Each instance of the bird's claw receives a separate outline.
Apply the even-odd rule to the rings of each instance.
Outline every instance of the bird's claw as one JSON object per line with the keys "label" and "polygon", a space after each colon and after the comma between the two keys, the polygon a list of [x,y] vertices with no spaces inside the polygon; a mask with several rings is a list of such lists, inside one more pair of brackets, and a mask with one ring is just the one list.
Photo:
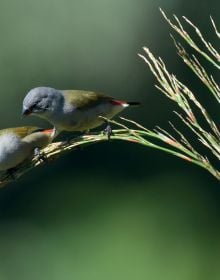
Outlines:
{"label": "bird's claw", "polygon": [[34,156],[38,157],[38,160],[45,162],[47,162],[47,158],[44,152],[42,152],[38,147],[34,149]]}
{"label": "bird's claw", "polygon": [[111,136],[113,133],[112,134],[112,129],[109,123],[107,123],[107,125],[103,132],[104,132],[105,136],[106,134],[109,141],[111,137]]}

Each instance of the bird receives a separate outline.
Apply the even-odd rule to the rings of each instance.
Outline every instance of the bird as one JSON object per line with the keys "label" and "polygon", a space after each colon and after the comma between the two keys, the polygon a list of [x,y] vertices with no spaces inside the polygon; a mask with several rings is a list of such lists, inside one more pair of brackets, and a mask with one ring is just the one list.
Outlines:
{"label": "bird", "polygon": [[35,154],[39,154],[39,149],[44,147],[48,145],[52,141],[53,129],[41,129],[37,127],[31,126],[25,126],[21,127],[18,127],[2,129],[0,131],[0,171],[7,171],[11,170],[21,163]]}
{"label": "bird", "polygon": [[63,131],[72,131],[85,132],[97,127],[106,122],[99,116],[110,119],[129,106],[135,106],[141,104],[138,102],[129,102],[117,99],[99,92],[80,90],[60,90],[49,87],[37,87],[30,90],[26,95],[23,102],[22,114],[26,116],[31,115],[38,116],[50,122],[55,128],[55,133],[56,135]]}

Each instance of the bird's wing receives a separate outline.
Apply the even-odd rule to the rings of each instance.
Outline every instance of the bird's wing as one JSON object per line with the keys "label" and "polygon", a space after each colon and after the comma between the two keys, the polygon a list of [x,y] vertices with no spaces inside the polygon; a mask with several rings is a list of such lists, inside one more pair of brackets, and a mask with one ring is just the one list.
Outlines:
{"label": "bird's wing", "polygon": [[0,131],[0,134],[8,132],[12,132],[14,133],[21,138],[23,138],[28,135],[34,132],[42,130],[38,127],[30,126],[24,126],[26,127],[22,127],[8,128],[4,129]]}
{"label": "bird's wing", "polygon": [[65,96],[66,101],[74,106],[78,109],[85,110],[105,102],[111,101],[113,98],[109,96],[107,96],[101,93],[89,91],[73,90],[64,90],[63,92],[64,98]]}

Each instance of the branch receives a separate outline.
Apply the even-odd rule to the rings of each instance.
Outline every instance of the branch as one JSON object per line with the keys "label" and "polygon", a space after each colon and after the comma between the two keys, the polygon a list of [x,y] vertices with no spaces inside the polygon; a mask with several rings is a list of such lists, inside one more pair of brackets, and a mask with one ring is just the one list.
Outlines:
{"label": "branch", "polygon": [[[134,129],[129,129],[126,125],[113,120],[109,120],[110,123],[117,125],[120,129],[113,130],[111,140],[118,140],[130,142],[163,151],[195,164],[207,170],[220,181],[220,174],[208,161],[208,160],[195,153],[190,147],[185,146],[167,133],[161,129],[155,130],[150,130],[135,122],[124,118],[120,119],[137,127]],[[102,132],[97,132],[99,133],[90,134],[71,139],[70,141],[58,142],[51,143],[45,148],[41,150],[41,154],[45,159],[44,161],[41,156],[36,156],[29,160],[18,166],[12,174],[8,172],[3,172],[0,176],[0,187],[3,187],[9,183],[14,181],[34,168],[56,159],[63,155],[63,154],[88,145],[105,141],[109,141],[107,135]],[[155,144],[155,139],[158,143],[158,139],[162,144]]]}

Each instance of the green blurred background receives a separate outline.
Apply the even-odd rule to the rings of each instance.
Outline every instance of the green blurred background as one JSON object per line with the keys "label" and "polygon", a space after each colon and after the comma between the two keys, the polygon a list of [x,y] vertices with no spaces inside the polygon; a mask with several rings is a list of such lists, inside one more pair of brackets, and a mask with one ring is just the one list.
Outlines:
{"label": "green blurred background", "polygon": [[[220,279],[220,187],[217,181],[203,170],[163,153],[127,143],[113,142],[94,145],[83,150],[67,154],[58,160],[32,171],[16,182],[0,190],[0,280],[70,279],[85,280],[118,279],[209,280]],[[209,22],[210,13],[218,21],[220,5],[219,1],[143,0],[59,0],[18,1],[0,0],[0,86],[0,128],[32,124],[47,127],[47,123],[35,118],[20,119],[22,99],[28,90],[36,86],[50,86],[63,89],[86,89],[102,91],[119,98],[142,101],[142,107],[125,111],[122,115],[142,123],[147,127],[152,128],[156,125],[167,126],[167,120],[175,120],[172,111],[175,107],[153,87],[155,82],[149,70],[137,55],[145,44],[156,54],[164,58],[171,71],[175,73],[201,96],[207,94],[178,58],[169,35],[170,30],[157,8],[162,7],[170,17],[173,12],[179,16],[186,15],[202,29],[208,38],[214,39]],[[211,99],[207,97],[207,103],[210,108],[214,108]]]}

